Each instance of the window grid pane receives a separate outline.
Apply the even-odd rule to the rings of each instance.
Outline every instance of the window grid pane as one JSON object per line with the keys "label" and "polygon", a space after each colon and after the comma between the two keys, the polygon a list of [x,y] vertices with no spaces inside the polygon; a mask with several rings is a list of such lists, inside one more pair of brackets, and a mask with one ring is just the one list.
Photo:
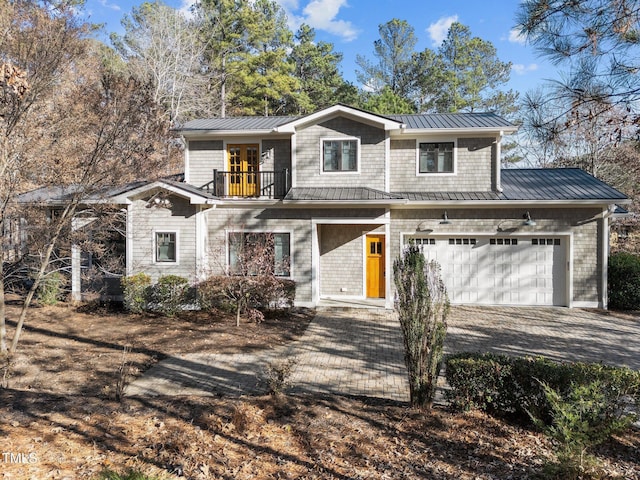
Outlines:
{"label": "window grid pane", "polygon": [[441,143],[419,143],[419,173],[453,173],[453,152],[454,146],[453,142],[445,142]]}
{"label": "window grid pane", "polygon": [[158,232],[156,235],[156,262],[176,262],[176,234],[168,232]]}
{"label": "window grid pane", "polygon": [[352,172],[357,171],[357,140],[325,140],[323,143],[323,168],[325,172],[329,172],[348,171]]}

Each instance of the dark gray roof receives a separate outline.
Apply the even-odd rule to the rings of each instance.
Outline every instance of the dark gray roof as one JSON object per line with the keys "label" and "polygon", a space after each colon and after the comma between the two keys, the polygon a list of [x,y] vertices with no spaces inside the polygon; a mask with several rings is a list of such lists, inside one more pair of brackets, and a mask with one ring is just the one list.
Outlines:
{"label": "dark gray roof", "polygon": [[481,201],[492,200],[499,200],[501,199],[499,194],[494,192],[404,192],[396,194],[411,201],[456,201],[461,200],[468,201],[477,200]]}
{"label": "dark gray roof", "polygon": [[[376,115],[383,119],[390,119],[405,124],[407,129],[456,129],[483,128],[498,129],[515,127],[515,125],[493,113],[469,113],[427,114],[379,115],[359,110],[370,115]],[[234,117],[201,119],[189,121],[176,130],[184,132],[197,131],[215,131],[270,130],[305,117],[287,116],[276,116],[266,117],[255,116],[253,117]],[[348,107],[355,110],[359,109]]]}
{"label": "dark gray roof", "polygon": [[[79,186],[71,185],[69,186],[55,186],[43,187],[27,192],[23,193],[18,196],[18,202],[21,203],[33,204],[42,203],[50,205],[63,205],[67,203],[78,190]],[[86,194],[84,200],[87,202],[94,202],[109,199],[136,189],[140,187],[154,183],[156,181],[135,181],[122,186],[108,187],[103,187]],[[194,195],[213,200],[217,198],[211,194],[195,186],[179,181],[174,180],[177,176],[160,179],[158,181]]]}
{"label": "dark gray roof", "polygon": [[220,118],[200,119],[187,122],[182,127],[177,129],[180,131],[196,131],[200,130],[207,131],[213,131],[217,130],[224,131],[255,130],[272,130],[277,127],[295,120],[300,117],[283,116],[261,117],[234,117]]}
{"label": "dark gray roof", "polygon": [[396,192],[396,194],[411,201],[476,201],[532,201],[581,200],[624,200],[629,197],[578,168],[561,168],[559,169],[501,169],[501,184],[503,191],[499,193],[495,192]]}
{"label": "dark gray roof", "polygon": [[559,168],[557,169],[505,169],[501,171],[502,194],[506,200],[594,200],[607,199],[622,200],[627,199],[626,195],[578,168]]}
{"label": "dark gray roof", "polygon": [[493,113],[452,113],[448,114],[442,114],[388,115],[389,118],[404,123],[407,129],[455,129],[478,128],[511,128],[516,126],[512,123]]}
{"label": "dark gray roof", "polygon": [[365,187],[307,187],[305,188],[292,188],[285,197],[285,200],[294,200],[298,201],[303,200],[332,201],[351,201],[390,200],[400,200],[400,196]]}

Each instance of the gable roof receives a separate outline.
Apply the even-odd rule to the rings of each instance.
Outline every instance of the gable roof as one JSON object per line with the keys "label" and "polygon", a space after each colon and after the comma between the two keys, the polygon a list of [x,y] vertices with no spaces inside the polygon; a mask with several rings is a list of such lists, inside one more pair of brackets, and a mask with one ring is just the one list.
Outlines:
{"label": "gable roof", "polygon": [[338,104],[304,116],[277,116],[229,117],[192,120],[175,130],[183,135],[208,133],[223,134],[263,134],[278,133],[291,134],[296,132],[298,127],[320,122],[326,119],[341,116],[365,123],[378,126],[384,130],[396,132],[465,132],[482,130],[486,131],[511,133],[517,131],[517,126],[493,113],[454,113],[440,114],[382,115],[370,112],[343,104]]}

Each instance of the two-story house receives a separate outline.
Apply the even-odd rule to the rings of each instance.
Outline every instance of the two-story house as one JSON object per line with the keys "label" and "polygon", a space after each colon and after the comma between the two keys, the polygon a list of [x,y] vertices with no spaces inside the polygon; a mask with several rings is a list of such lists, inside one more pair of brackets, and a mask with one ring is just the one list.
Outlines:
{"label": "two-story house", "polygon": [[493,114],[377,115],[341,104],[301,117],[217,118],[187,122],[179,131],[186,144],[184,182],[161,180],[125,186],[105,200],[127,206],[126,252],[127,274],[144,271],[156,278],[165,274],[179,274],[194,281],[233,266],[238,246],[259,234],[273,234],[273,261],[288,260],[277,273],[297,281],[296,304],[314,306],[326,299],[377,299],[388,308],[393,306],[392,263],[410,239],[419,244],[428,258],[438,260],[452,303],[606,307],[609,219],[616,203],[628,202],[625,195],[578,169],[501,169],[500,156],[502,136],[516,132],[516,126]]}

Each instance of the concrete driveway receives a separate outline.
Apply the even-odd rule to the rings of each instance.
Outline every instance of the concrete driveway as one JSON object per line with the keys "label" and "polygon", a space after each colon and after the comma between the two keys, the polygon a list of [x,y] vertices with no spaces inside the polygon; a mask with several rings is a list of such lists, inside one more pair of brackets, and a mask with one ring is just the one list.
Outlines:
{"label": "concrete driveway", "polygon": [[[403,347],[399,324],[394,312],[381,309],[331,309],[321,309],[301,339],[286,347],[250,354],[229,354],[201,353],[169,358],[156,365],[128,387],[127,395],[226,395],[261,394],[266,392],[266,385],[260,381],[260,373],[264,365],[292,358],[297,362],[291,377],[292,392],[310,392],[372,397],[404,402],[408,401],[408,388],[403,357]],[[466,351],[488,351],[513,355],[543,355],[554,360],[600,362],[640,369],[640,317],[621,318],[602,311],[559,308],[481,307],[452,307],[445,349],[447,353]]]}

